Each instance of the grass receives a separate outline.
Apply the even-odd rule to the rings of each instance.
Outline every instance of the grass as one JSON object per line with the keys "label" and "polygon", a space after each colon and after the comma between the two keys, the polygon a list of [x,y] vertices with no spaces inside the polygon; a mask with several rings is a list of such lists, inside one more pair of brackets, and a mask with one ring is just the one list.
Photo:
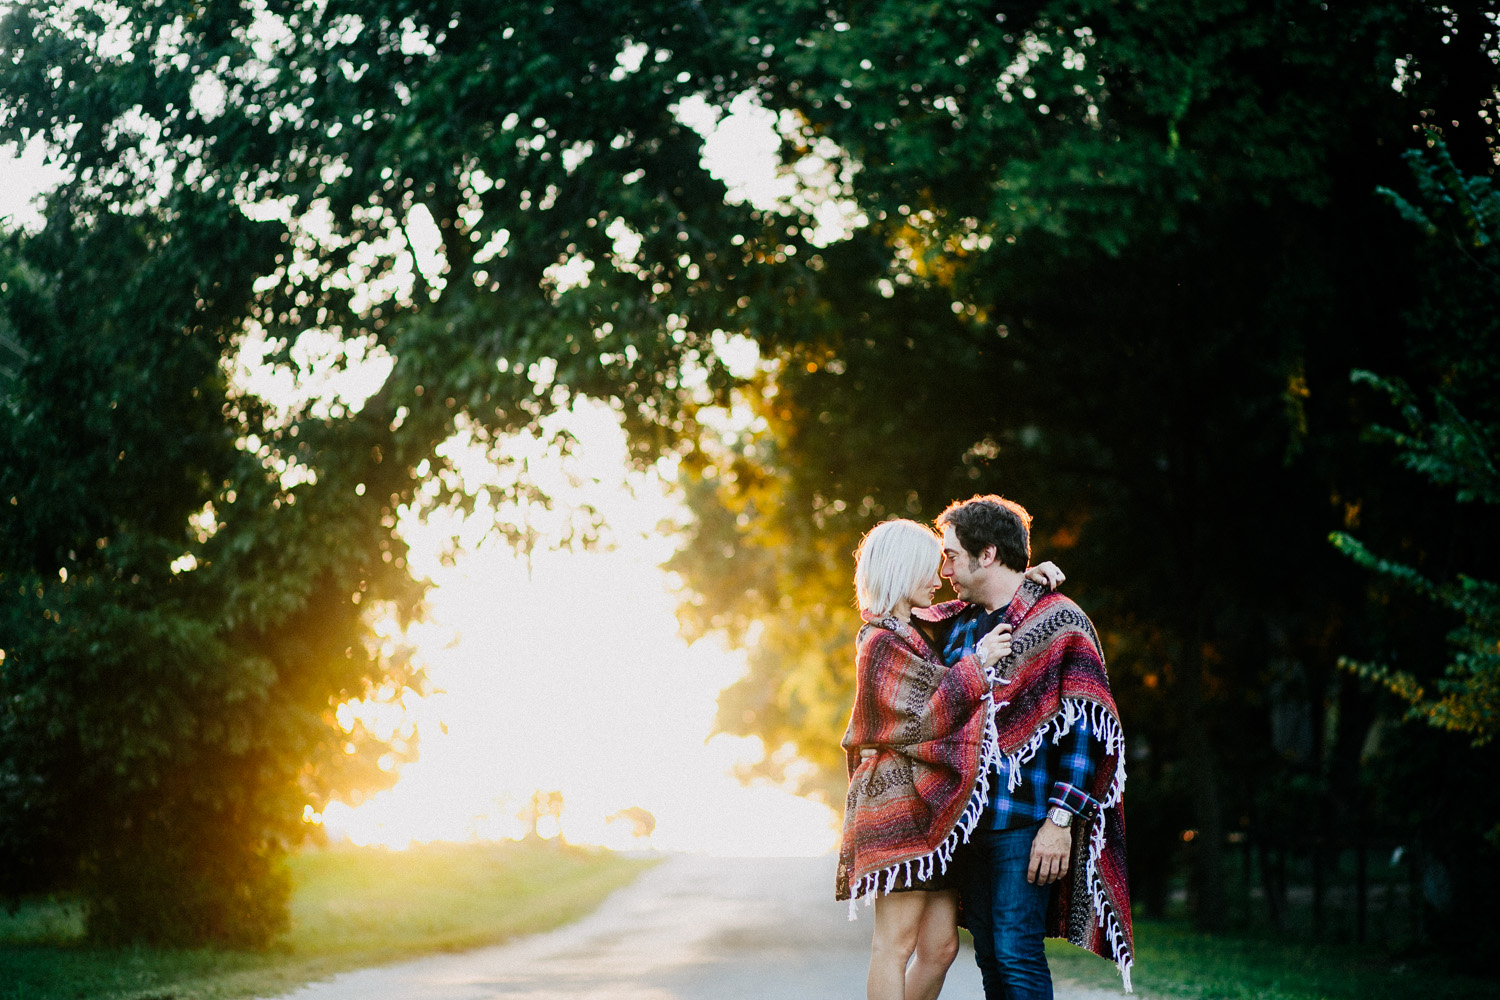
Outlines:
{"label": "grass", "polygon": [[[433,952],[497,943],[515,935],[552,929],[591,910],[609,892],[631,880],[645,863],[610,854],[525,843],[493,845],[436,845],[404,852],[348,848],[306,852],[290,859],[295,885],[291,932],[282,948],[266,953],[87,948],[78,943],[83,919],[77,908],[55,903],[33,904],[10,916],[0,908],[0,1000],[236,1000],[277,995],[336,972]],[[1377,949],[1317,944],[1254,930],[1212,937],[1194,933],[1183,921],[1137,921],[1134,987],[1143,998],[1189,998],[1193,1000],[1395,1000],[1428,995],[1449,1000],[1489,1000],[1497,994],[1495,982],[1450,974],[1434,962],[1392,959]],[[1048,941],[1048,956],[1058,982],[1119,992],[1119,980],[1111,964],[1056,941]]]}
{"label": "grass", "polygon": [[55,903],[29,904],[13,916],[0,909],[0,1000],[225,1000],[276,995],[336,972],[433,952],[496,944],[514,936],[552,929],[591,911],[607,894],[632,880],[649,863],[595,851],[529,843],[420,846],[404,852],[343,847],[303,852],[289,860],[295,889],[291,909],[292,928],[282,945],[265,953],[214,950],[98,949],[79,944],[83,917],[76,907]]}
{"label": "grass", "polygon": [[[1439,997],[1445,1000],[1492,1000],[1497,994],[1496,982],[1447,973],[1437,961],[1395,960],[1376,949],[1318,944],[1250,932],[1209,936],[1194,932],[1183,922],[1138,920],[1135,924],[1136,959],[1132,974],[1134,990],[1146,998],[1182,997],[1197,1000],[1408,1000],[1413,997]],[[1048,960],[1058,981],[1119,991],[1119,978],[1112,965],[1059,941],[1048,940]]]}

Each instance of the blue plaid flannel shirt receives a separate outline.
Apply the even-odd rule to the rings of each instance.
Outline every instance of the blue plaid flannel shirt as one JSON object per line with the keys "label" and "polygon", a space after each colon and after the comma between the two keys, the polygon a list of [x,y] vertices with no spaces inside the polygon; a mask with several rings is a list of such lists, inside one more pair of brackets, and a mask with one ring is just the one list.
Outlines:
{"label": "blue plaid flannel shirt", "polygon": [[[1087,792],[1098,763],[1091,755],[1091,740],[1087,719],[1083,718],[1057,743],[1045,742],[1041,750],[1021,768],[1021,779],[1014,791],[1008,791],[1009,767],[1004,761],[990,770],[990,801],[979,822],[980,828],[1000,830],[1026,826],[1042,821],[1050,806],[1059,806],[1077,815],[1096,802]],[[981,605],[972,604],[959,613],[942,652],[944,663],[953,664],[966,652],[972,652],[980,639],[1002,621],[1006,607],[987,613]]]}

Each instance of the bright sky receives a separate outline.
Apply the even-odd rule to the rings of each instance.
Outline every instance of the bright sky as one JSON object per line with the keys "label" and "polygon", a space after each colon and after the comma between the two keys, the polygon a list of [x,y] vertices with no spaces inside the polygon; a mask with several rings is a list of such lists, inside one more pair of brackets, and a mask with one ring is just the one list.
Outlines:
{"label": "bright sky", "polygon": [[61,173],[45,163],[45,148],[43,143],[34,140],[24,151],[18,151],[14,145],[0,147],[0,222],[7,226],[17,226],[32,229],[41,226],[42,220],[33,203],[38,194],[55,186],[61,180]]}
{"label": "bright sky", "polygon": [[628,807],[644,808],[657,819],[651,847],[733,854],[822,853],[834,844],[831,811],[768,785],[747,788],[732,776],[734,766],[761,758],[760,741],[710,736],[717,694],[744,671],[743,658],[708,640],[688,646],[677,634],[671,582],[658,566],[672,552],[673,540],[657,530],[658,522],[682,517],[656,473],[626,477],[624,438],[612,413],[600,404],[581,404],[563,422],[579,438],[583,487],[570,491],[558,475],[547,484],[566,503],[590,502],[608,518],[610,550],[589,552],[538,551],[529,566],[502,543],[486,543],[447,569],[435,557],[442,538],[478,527],[443,523],[403,526],[419,554],[413,570],[434,580],[430,620],[410,633],[441,692],[414,703],[408,713],[421,732],[421,759],[406,768],[397,786],[354,809],[331,807],[324,821],[358,841],[400,845],[412,840],[510,836],[522,832],[516,817],[535,789],[563,792],[562,831],[569,841],[635,848],[629,824],[606,819]]}
{"label": "bright sky", "polygon": [[[616,847],[754,855],[824,853],[837,842],[834,812],[766,783],[745,787],[732,772],[762,757],[760,741],[711,735],[717,694],[744,672],[743,657],[708,639],[689,646],[678,634],[672,581],[659,567],[676,542],[656,529],[660,522],[683,519],[659,472],[626,475],[623,433],[607,407],[585,402],[560,420],[582,443],[569,471],[584,485],[569,487],[561,465],[535,442],[515,442],[532,456],[531,472],[556,492],[563,505],[589,503],[605,514],[607,546],[591,552],[536,551],[528,564],[500,541],[471,544],[454,566],[440,564],[441,543],[455,533],[477,540],[491,511],[464,523],[401,524],[413,547],[413,571],[432,580],[429,619],[410,633],[436,691],[424,699],[410,699],[403,724],[415,724],[421,734],[420,759],[402,769],[397,785],[353,807],[335,804],[321,818],[331,833],[398,848],[419,841],[514,837],[525,831],[519,816],[536,790],[562,792],[561,834],[572,842]],[[708,137],[706,163],[731,186],[732,196],[765,205],[798,195],[787,177],[776,178],[776,115],[743,98],[723,119],[699,102],[683,102],[678,115]],[[0,148],[0,216],[31,229],[42,224],[31,201],[58,181],[36,144],[24,152]],[[835,240],[849,224],[843,205],[832,198],[808,207],[820,221],[819,237]],[[633,839],[631,824],[608,818],[631,807],[649,811],[657,822],[649,840]],[[343,395],[365,397],[375,386],[358,386],[360,372],[350,372],[340,390]],[[270,397],[279,392],[273,372],[245,373]],[[798,166],[805,182],[828,164],[814,160]],[[377,382],[384,370],[378,360],[364,374]],[[537,514],[539,528],[548,529],[548,515]]]}

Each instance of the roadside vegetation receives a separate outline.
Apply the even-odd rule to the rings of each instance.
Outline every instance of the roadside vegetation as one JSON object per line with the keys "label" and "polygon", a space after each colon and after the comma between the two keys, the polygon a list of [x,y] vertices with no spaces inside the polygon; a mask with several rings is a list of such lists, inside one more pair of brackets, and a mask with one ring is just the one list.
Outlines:
{"label": "roadside vegetation", "polygon": [[519,843],[430,845],[403,851],[347,847],[302,851],[287,860],[293,887],[290,932],[273,947],[263,952],[211,949],[99,948],[83,945],[84,918],[78,906],[62,901],[31,902],[10,913],[0,909],[0,1000],[214,1000],[274,996],[333,973],[433,952],[459,950],[502,942],[515,936],[549,930],[589,913],[612,891],[626,884],[651,863],[610,853],[531,840]]}
{"label": "roadside vegetation", "polygon": [[[554,928],[584,915],[651,862],[530,839],[522,843],[433,845],[402,851],[347,847],[307,850],[291,856],[291,931],[265,952],[214,949],[98,948],[83,944],[84,918],[77,904],[56,900],[30,902],[11,913],[0,908],[0,1000],[237,1000],[276,996],[333,973],[431,953],[479,947]],[[1377,948],[1289,940],[1263,928],[1212,936],[1193,931],[1184,913],[1176,920],[1137,920],[1134,986],[1139,996],[1204,1000],[1396,1000],[1418,995],[1471,1000],[1493,996],[1493,983],[1453,974],[1438,960],[1397,956]],[[1061,942],[1048,941],[1048,956],[1059,983],[1118,991],[1114,967]]]}
{"label": "roadside vegetation", "polygon": [[[1494,982],[1452,973],[1444,962],[1430,956],[1413,958],[1386,953],[1374,948],[1291,940],[1268,931],[1249,930],[1213,935],[1196,932],[1186,919],[1137,921],[1135,925],[1136,961],[1132,976],[1135,993],[1145,998],[1192,998],[1196,1000],[1407,1000],[1412,997],[1442,997],[1446,1000],[1487,1000],[1495,995]],[[1118,990],[1120,981],[1112,965],[1060,941],[1048,940],[1047,955],[1058,984]]]}
{"label": "roadside vegetation", "polygon": [[[849,554],[869,527],[892,515],[928,520],[953,499],[993,491],[1022,501],[1036,518],[1032,556],[1065,566],[1070,594],[1098,625],[1128,743],[1131,889],[1142,916],[1141,982],[1202,961],[1248,995],[1372,997],[1443,990],[1372,958],[1368,974],[1304,943],[1345,941],[1320,918],[1305,935],[1292,906],[1358,898],[1360,955],[1427,954],[1494,978],[1500,921],[1500,739],[1500,0],[1047,0],[1001,4],[826,0],[497,3],[0,0],[0,148],[41,143],[64,177],[36,203],[41,228],[0,229],[0,900],[77,891],[88,905],[15,917],[32,938],[107,945],[250,949],[310,935],[285,874],[310,812],[388,787],[417,742],[342,723],[339,707],[367,695],[394,706],[430,687],[404,629],[424,608],[402,525],[439,512],[532,510],[548,501],[518,439],[576,447],[551,419],[583,399],[607,403],[628,436],[632,465],[675,469],[687,513],[674,540],[682,632],[744,650],[747,671],[720,696],[716,730],[769,749],[753,772],[840,801],[846,769],[837,742],[851,705]],[[764,198],[712,166],[709,148],[765,113],[784,193]],[[47,973],[104,953],[112,970],[168,953],[85,950],[0,951],[0,998],[54,995],[7,971],[31,954]],[[1243,936],[1252,887],[1272,928],[1264,937],[1173,937],[1171,891],[1184,872],[1192,927]],[[543,544],[528,514],[493,518],[496,543]],[[407,948],[457,946],[463,932],[416,922]],[[290,402],[237,373],[263,369],[297,390]],[[283,963],[360,961],[334,943]],[[565,532],[581,544],[601,532],[583,507]],[[481,483],[464,470],[473,445],[495,472]],[[345,376],[388,364],[378,390]],[[728,361],[753,342],[753,368]]]}

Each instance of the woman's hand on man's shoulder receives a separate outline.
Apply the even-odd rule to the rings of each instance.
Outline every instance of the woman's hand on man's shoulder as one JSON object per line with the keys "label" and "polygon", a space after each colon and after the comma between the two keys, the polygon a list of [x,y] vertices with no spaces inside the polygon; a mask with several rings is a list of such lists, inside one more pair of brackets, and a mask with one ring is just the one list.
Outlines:
{"label": "woman's hand on man's shoulder", "polygon": [[1042,586],[1049,591],[1055,591],[1066,579],[1065,574],[1056,564],[1050,561],[1044,561],[1026,570],[1025,578]]}

